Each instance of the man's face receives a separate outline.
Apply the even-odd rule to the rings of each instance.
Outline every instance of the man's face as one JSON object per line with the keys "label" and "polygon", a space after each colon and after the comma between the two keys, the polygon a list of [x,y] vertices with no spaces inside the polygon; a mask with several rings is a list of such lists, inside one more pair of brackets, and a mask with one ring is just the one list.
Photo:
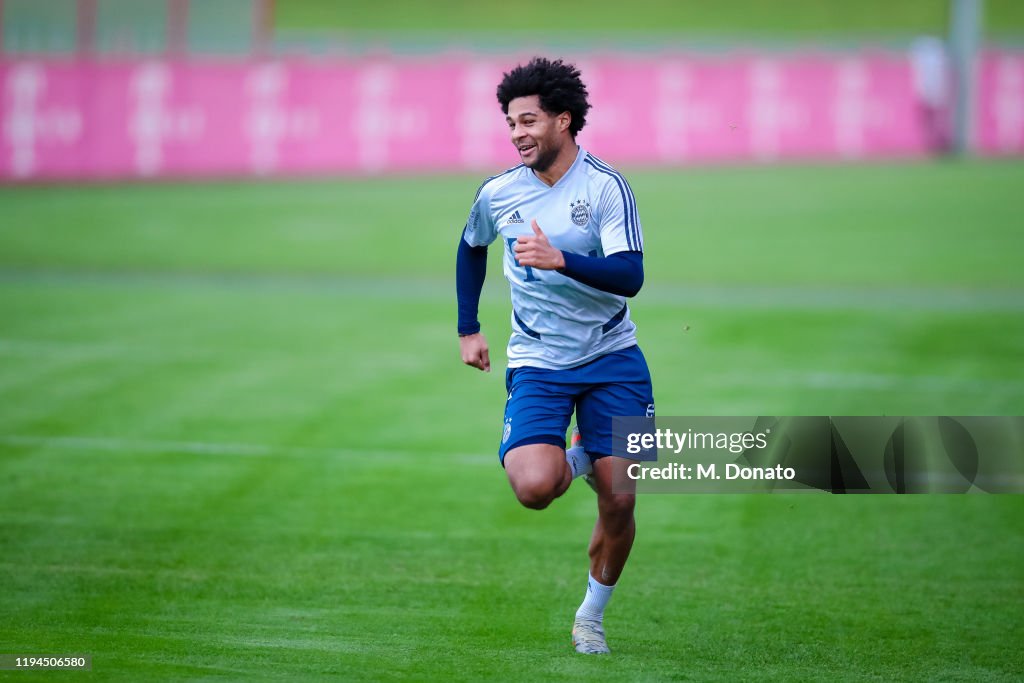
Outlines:
{"label": "man's face", "polygon": [[509,103],[506,121],[509,127],[511,141],[516,147],[525,166],[539,172],[545,172],[556,159],[566,136],[564,134],[568,127],[570,117],[568,113],[550,115],[540,107],[539,96],[534,95],[512,99]]}

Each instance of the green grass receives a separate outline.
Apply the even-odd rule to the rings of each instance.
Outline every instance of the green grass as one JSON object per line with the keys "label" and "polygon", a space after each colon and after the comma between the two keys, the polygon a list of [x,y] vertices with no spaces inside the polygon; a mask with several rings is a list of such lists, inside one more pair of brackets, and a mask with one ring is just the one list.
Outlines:
{"label": "green grass", "polygon": [[[286,29],[315,29],[330,28],[361,31],[396,31],[485,32],[490,33],[519,32],[525,37],[555,30],[563,34],[594,32],[606,34],[629,32],[655,33],[783,35],[796,37],[817,34],[888,33],[945,35],[948,27],[948,0],[903,0],[896,3],[879,0],[844,2],[837,0],[793,0],[783,3],[760,0],[722,0],[714,3],[697,0],[634,0],[624,12],[622,3],[605,0],[553,4],[537,0],[524,0],[514,6],[467,0],[437,0],[428,4],[411,0],[392,0],[376,3],[342,3],[325,0],[290,0],[275,4],[275,26]],[[1024,32],[1024,10],[1016,0],[985,0],[985,27],[990,34]]]}
{"label": "green grass", "polygon": [[[575,486],[548,510],[536,514],[517,506],[494,456],[504,398],[501,371],[485,375],[459,366],[455,341],[452,272],[455,241],[478,179],[472,177],[239,184],[0,188],[0,618],[0,653],[92,653],[93,674],[39,674],[37,680],[359,679],[470,680],[1018,680],[1024,673],[1024,498],[1017,496],[644,496],[639,503],[639,540],[606,618],[614,656],[595,660],[572,655],[567,630],[585,585],[586,545],[595,510],[589,489]],[[1018,224],[1024,164],[1007,162],[892,166],[776,167],[629,173],[646,229],[648,282],[633,306],[662,414],[1023,414],[1024,410],[1024,238]],[[481,317],[499,368],[508,327],[507,294],[494,253]]]}

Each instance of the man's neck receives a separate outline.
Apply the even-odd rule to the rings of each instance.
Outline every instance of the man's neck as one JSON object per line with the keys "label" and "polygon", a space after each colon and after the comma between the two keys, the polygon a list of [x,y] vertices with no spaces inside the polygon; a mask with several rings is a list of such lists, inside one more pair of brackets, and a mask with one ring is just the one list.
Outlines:
{"label": "man's neck", "polygon": [[575,161],[579,152],[579,147],[573,140],[571,142],[563,146],[555,160],[547,170],[543,172],[535,171],[536,176],[543,182],[549,186],[553,186],[560,178],[564,176]]}

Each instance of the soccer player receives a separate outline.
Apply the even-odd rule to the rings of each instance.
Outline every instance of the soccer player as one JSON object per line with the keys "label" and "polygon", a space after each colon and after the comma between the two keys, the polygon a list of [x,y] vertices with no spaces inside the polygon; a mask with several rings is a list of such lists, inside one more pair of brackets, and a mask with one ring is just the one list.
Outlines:
{"label": "soccer player", "polygon": [[[601,619],[630,552],[635,534],[635,488],[623,491],[629,460],[612,456],[612,416],[654,416],[653,393],[648,366],[638,346],[626,299],[637,294],[643,282],[642,235],[635,199],[626,179],[575,143],[591,105],[580,72],[571,64],[539,58],[505,73],[496,93],[521,164],[485,181],[479,189],[459,243],[457,261],[458,329],[462,362],[484,371],[490,371],[489,348],[477,318],[480,293],[485,278],[487,246],[499,238],[504,255],[504,273],[511,287],[512,308],[506,386],[508,394],[498,455],[520,504],[539,511],[563,494],[576,476],[588,475],[597,493],[598,515],[589,545],[590,573],[585,597],[576,614],[572,634],[576,651],[588,654],[609,653]],[[582,444],[565,451],[565,435],[574,409]]]}

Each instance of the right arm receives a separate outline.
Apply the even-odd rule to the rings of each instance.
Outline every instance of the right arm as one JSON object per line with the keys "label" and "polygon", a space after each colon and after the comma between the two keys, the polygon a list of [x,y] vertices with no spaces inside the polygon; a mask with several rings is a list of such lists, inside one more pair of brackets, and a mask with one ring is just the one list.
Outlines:
{"label": "right arm", "polygon": [[460,350],[462,362],[486,372],[490,371],[489,351],[487,342],[480,330],[478,311],[480,297],[486,273],[487,247],[498,235],[490,215],[488,195],[485,191],[486,181],[477,192],[469,217],[459,241],[456,266],[456,285],[458,305],[458,329]]}
{"label": "right arm", "polygon": [[478,316],[479,301],[486,274],[487,254],[487,246],[470,246],[462,235],[459,240],[456,267],[456,285],[458,305],[458,330],[461,356],[464,363],[486,372],[490,370],[489,351],[485,337],[480,331]]}

